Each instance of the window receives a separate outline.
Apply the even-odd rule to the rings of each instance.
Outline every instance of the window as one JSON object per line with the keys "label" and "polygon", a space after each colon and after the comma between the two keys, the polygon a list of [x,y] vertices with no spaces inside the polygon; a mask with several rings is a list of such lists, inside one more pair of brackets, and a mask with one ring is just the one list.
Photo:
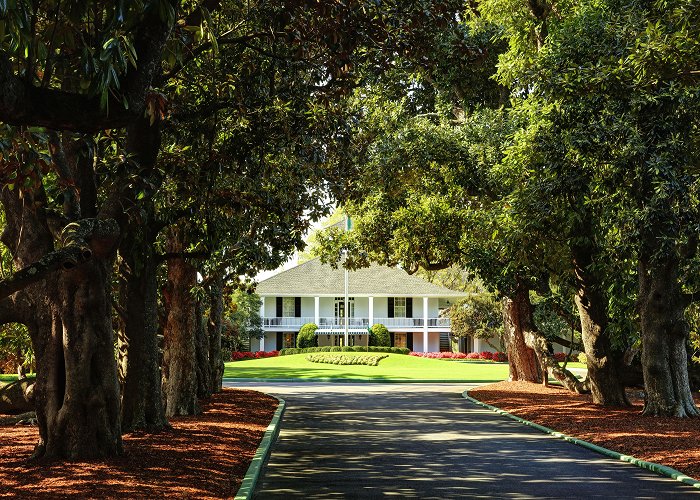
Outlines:
{"label": "window", "polygon": [[296,347],[296,343],[295,340],[296,334],[294,333],[285,333],[283,339],[283,347],[286,348],[292,348]]}
{"label": "window", "polygon": [[394,336],[394,347],[403,347],[403,348],[407,347],[407,334],[405,333],[395,333]]}
{"label": "window", "polygon": [[395,297],[394,300],[394,318],[407,318],[406,312],[407,314],[406,307],[406,297]]}
{"label": "window", "polygon": [[283,317],[295,317],[295,297],[283,297]]}
{"label": "window", "polygon": [[[345,316],[345,301],[344,297],[335,297],[335,317],[342,320]],[[348,297],[348,317],[353,318],[355,314],[355,310],[354,297]]]}

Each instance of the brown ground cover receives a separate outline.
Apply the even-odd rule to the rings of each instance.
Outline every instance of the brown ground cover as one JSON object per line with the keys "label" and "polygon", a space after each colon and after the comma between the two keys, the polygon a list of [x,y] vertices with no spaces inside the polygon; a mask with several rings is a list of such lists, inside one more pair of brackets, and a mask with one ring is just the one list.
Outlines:
{"label": "brown ground cover", "polygon": [[203,405],[203,413],[195,417],[180,417],[171,419],[173,430],[156,434],[131,433],[124,436],[124,455],[114,459],[86,462],[53,462],[38,464],[28,462],[38,435],[36,427],[19,425],[0,427],[0,496],[43,498],[80,497],[102,498],[109,497],[133,498],[156,497],[219,498],[235,495],[277,406],[277,400],[260,392],[226,389]]}
{"label": "brown ground cover", "polygon": [[[615,451],[644,460],[670,466],[692,477],[700,479],[700,418],[688,419],[647,417],[641,415],[643,402],[640,391],[628,391],[633,407],[610,409],[593,405],[590,395],[577,395],[558,387],[550,387],[524,382],[501,382],[469,391],[469,395],[476,399],[507,411],[522,418],[574,437],[582,439]],[[696,403],[700,403],[700,398],[696,395]]]}

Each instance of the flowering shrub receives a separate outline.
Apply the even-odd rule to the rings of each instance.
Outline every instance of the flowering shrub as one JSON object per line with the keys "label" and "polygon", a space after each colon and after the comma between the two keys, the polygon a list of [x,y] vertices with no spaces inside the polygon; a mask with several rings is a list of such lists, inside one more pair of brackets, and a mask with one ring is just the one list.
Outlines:
{"label": "flowering shrub", "polygon": [[508,361],[507,354],[503,352],[494,352],[496,353],[492,353],[492,360],[496,362],[504,362]]}
{"label": "flowering shrub", "polygon": [[485,360],[492,360],[492,354],[493,353],[486,351],[479,353],[479,358]]}
{"label": "flowering shrub", "polygon": [[567,360],[567,356],[566,353],[560,352],[562,353],[555,353],[554,356],[555,360],[560,363],[565,361]]}
{"label": "flowering shrub", "polygon": [[479,353],[473,352],[471,352],[466,355],[467,359],[480,359],[480,357]]}
{"label": "flowering shrub", "polygon": [[386,354],[363,355],[353,356],[342,354],[333,354],[318,353],[314,354],[308,354],[306,357],[307,360],[314,363],[322,363],[340,365],[356,365],[377,366],[380,360],[390,357]]}
{"label": "flowering shrub", "polygon": [[279,351],[273,350],[275,351],[264,352],[266,351],[248,352],[231,352],[231,361],[235,361],[247,359],[258,359],[262,358],[275,357],[279,355]]}
{"label": "flowering shrub", "polygon": [[466,353],[442,352],[430,352],[426,353],[420,352],[412,352],[408,354],[413,356],[434,359],[463,359],[467,357]]}

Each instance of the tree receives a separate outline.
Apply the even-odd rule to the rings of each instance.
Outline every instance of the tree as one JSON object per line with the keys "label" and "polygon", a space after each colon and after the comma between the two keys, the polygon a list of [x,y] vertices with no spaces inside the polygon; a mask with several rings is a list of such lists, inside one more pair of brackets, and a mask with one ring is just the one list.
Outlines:
{"label": "tree", "polygon": [[391,347],[391,339],[390,334],[388,330],[385,325],[381,324],[376,324],[371,327],[370,332],[369,341],[369,345],[376,346]]}
{"label": "tree", "polygon": [[451,321],[451,329],[453,337],[470,337],[485,340],[495,351],[501,351],[502,347],[498,347],[491,341],[494,337],[498,339],[503,335],[503,325],[502,306],[493,293],[483,290],[479,293],[473,293],[466,298],[450,306],[448,314]]}
{"label": "tree", "polygon": [[318,328],[317,324],[311,323],[307,323],[301,327],[297,337],[297,347],[300,348],[316,347],[318,345],[318,341],[317,337],[315,333]]}

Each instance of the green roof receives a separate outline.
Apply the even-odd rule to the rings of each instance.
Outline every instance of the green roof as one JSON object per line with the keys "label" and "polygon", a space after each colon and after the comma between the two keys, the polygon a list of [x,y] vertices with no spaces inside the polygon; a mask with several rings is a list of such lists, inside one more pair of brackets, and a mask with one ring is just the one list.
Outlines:
{"label": "green roof", "polygon": [[[260,282],[257,286],[256,293],[265,296],[340,296],[344,294],[344,272],[342,268],[334,269],[329,265],[321,263],[320,259],[314,259],[273,276]],[[463,297],[467,294],[433,284],[417,276],[411,275],[399,268],[375,265],[349,272],[349,295],[396,296]]]}

